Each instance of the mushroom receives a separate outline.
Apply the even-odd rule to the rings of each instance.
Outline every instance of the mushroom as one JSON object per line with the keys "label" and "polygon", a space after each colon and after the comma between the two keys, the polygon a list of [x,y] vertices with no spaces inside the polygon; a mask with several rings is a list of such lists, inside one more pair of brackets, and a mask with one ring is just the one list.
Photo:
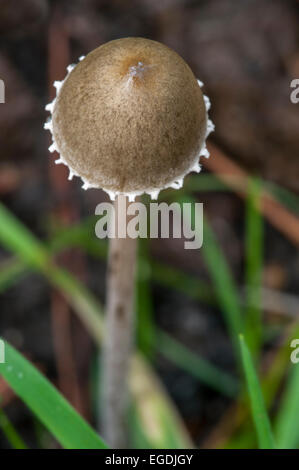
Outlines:
{"label": "mushroom", "polygon": [[[70,179],[75,175],[81,177],[84,189],[102,187],[116,203],[126,197],[132,202],[139,194],[148,193],[155,200],[161,190],[168,187],[180,188],[187,173],[200,170],[199,156],[209,156],[206,146],[206,138],[213,129],[213,124],[208,118],[209,101],[201,91],[202,83],[197,80],[189,67],[178,54],[161,43],[143,38],[124,38],[106,43],[80,59],[78,65],[68,66],[68,74],[63,82],[53,82],[57,90],[57,98],[45,108],[52,113],[52,118],[44,126],[52,132],[53,142],[49,150],[59,152],[61,158],[55,163],[63,163],[69,167]],[[109,256],[106,343],[104,350],[104,434],[112,448],[124,446],[125,429],[123,425],[126,408],[126,381],[131,347],[133,323],[133,293],[136,252],[136,240],[127,238],[123,239],[111,239]]]}

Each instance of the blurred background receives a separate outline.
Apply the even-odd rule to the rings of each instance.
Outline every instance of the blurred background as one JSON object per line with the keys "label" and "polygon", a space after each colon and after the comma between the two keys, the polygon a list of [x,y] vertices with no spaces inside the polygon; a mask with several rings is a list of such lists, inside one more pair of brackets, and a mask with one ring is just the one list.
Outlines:
{"label": "blurred background", "polygon": [[[290,102],[290,80],[299,77],[299,4],[291,0],[87,0],[60,1],[40,0],[0,0],[0,78],[5,82],[5,103],[0,105],[0,334],[35,364],[95,428],[97,411],[98,347],[87,322],[90,308],[99,313],[105,302],[106,243],[94,236],[94,211],[97,204],[108,197],[100,190],[82,191],[79,179],[68,183],[66,167],[54,165],[54,155],[47,152],[51,137],[42,127],[48,115],[43,107],[56,96],[52,81],[64,79],[68,65],[103,43],[120,37],[139,36],[161,41],[179,53],[205,85],[204,91],[212,101],[211,117],[217,128],[209,139],[211,158],[205,162],[201,173],[188,175],[182,190],[163,191],[158,200],[203,202],[205,218],[204,244],[200,250],[184,250],[182,239],[143,240],[140,244],[136,302],[137,319],[136,342],[152,370],[136,389],[133,395],[129,434],[131,447],[257,448],[258,444],[244,387],[237,333],[243,332],[255,363],[278,446],[299,448],[299,367],[290,362],[290,340],[298,338],[299,230],[299,106]],[[0,427],[0,448],[18,446],[9,430],[11,425],[30,448],[55,448],[59,444],[0,377],[1,414]],[[65,282],[49,267],[51,262],[64,271],[75,283]],[[40,262],[40,253],[45,250],[49,265]]]}

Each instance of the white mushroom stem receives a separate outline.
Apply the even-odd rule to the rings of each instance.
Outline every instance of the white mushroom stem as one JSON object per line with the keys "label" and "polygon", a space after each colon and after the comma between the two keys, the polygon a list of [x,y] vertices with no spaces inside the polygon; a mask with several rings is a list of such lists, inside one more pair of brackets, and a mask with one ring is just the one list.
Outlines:
{"label": "white mushroom stem", "polygon": [[[134,331],[134,294],[137,239],[127,238],[110,238],[107,280],[107,292],[106,323],[103,355],[102,386],[102,434],[111,448],[124,448],[127,444],[127,430],[128,392],[128,379]],[[123,205],[121,199],[127,199],[122,195],[118,195],[115,201],[115,220],[118,221],[118,208]],[[121,231],[126,230],[127,218],[125,214],[121,214],[122,218],[120,224],[124,224]]]}

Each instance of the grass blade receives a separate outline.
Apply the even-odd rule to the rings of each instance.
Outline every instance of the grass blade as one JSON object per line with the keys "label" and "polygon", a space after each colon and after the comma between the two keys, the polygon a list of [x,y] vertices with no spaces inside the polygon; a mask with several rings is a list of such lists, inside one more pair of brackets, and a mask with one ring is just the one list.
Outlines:
{"label": "grass blade", "polygon": [[298,195],[287,189],[275,183],[269,181],[265,181],[264,184],[267,189],[272,193],[274,197],[278,200],[288,209],[295,214],[299,215],[299,199]]}
{"label": "grass blade", "polygon": [[206,218],[204,221],[204,240],[202,248],[202,252],[212,280],[214,285],[215,291],[219,299],[219,302],[222,307],[224,316],[231,339],[237,351],[238,349],[238,336],[243,328],[243,322],[239,296],[238,291],[228,264],[224,256],[214,233]]}
{"label": "grass blade", "polygon": [[177,366],[181,368],[213,389],[229,397],[233,397],[236,396],[238,389],[238,384],[236,380],[228,374],[224,372],[217,367],[192,352],[178,341],[173,338],[169,335],[161,330],[157,330],[157,344],[159,344],[158,350],[166,358],[171,361]]}
{"label": "grass blade", "polygon": [[136,300],[137,322],[137,342],[140,349],[148,358],[152,358],[154,353],[154,349],[156,338],[156,330],[154,322],[154,312],[151,292],[151,288],[149,280],[151,276],[151,267],[148,258],[148,239],[139,239],[138,262],[138,272],[136,278]]}
{"label": "grass blade", "polygon": [[250,353],[250,352],[245,342],[243,335],[239,335],[242,361],[247,385],[253,419],[258,438],[259,448],[264,449],[274,449],[274,440],[269,419],[267,413],[258,377],[256,373]]}
{"label": "grass blade", "polygon": [[292,364],[289,376],[283,396],[281,404],[276,421],[276,432],[278,448],[287,449],[299,448],[299,429],[298,425],[299,407],[298,391],[299,389],[299,369],[298,364]]}
{"label": "grass blade", "polygon": [[25,265],[21,261],[14,259],[4,260],[0,265],[0,293],[3,293],[7,289],[12,286],[21,279],[23,275],[25,275],[27,270]]}
{"label": "grass blade", "polygon": [[38,241],[30,231],[25,229],[24,225],[2,204],[0,204],[0,227],[1,225],[0,238],[4,246],[8,248],[19,255],[21,259],[31,266],[38,269],[46,270],[49,260],[47,252],[42,243]]}
{"label": "grass blade", "polygon": [[9,419],[3,409],[0,408],[0,427],[7,440],[13,449],[27,449],[27,446]]}
{"label": "grass blade", "polygon": [[194,447],[191,439],[185,428],[181,424],[181,418],[163,386],[161,382],[154,373],[153,370],[140,354],[135,356],[132,362],[132,367],[134,372],[131,376],[131,388],[134,394],[135,399],[134,404],[134,409],[138,417],[138,426],[146,435],[145,437],[151,448],[158,449],[189,449]]}
{"label": "grass blade", "polygon": [[209,173],[202,173],[199,175],[190,175],[186,180],[183,187],[183,191],[192,192],[197,192],[202,191],[206,192],[213,191],[232,191],[229,185],[223,182],[212,173],[208,174]]}
{"label": "grass blade", "polygon": [[70,449],[102,449],[108,447],[95,432],[52,385],[36,368],[11,346],[5,341],[5,354],[6,362],[0,365],[0,373],[5,379],[16,393],[53,434],[63,447]]}
{"label": "grass blade", "polygon": [[247,199],[246,202],[245,228],[245,280],[247,299],[247,305],[245,315],[245,334],[246,342],[254,358],[258,358],[262,340],[262,322],[261,299],[262,270],[263,266],[263,219],[260,210],[260,206],[261,200],[260,195],[261,189],[259,180],[254,179],[250,179]]}

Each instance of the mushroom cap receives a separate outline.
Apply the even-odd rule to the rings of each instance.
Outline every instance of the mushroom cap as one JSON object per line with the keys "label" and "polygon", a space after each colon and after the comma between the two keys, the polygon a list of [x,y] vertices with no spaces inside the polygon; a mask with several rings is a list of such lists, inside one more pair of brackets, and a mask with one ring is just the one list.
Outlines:
{"label": "mushroom cap", "polygon": [[108,192],[125,194],[158,191],[184,177],[198,161],[200,152],[204,145],[207,131],[207,115],[205,103],[200,87],[190,68],[179,55],[161,43],[143,38],[125,38],[106,43],[89,53],[69,74],[58,92],[53,109],[52,130],[55,143],[61,157],[73,173],[81,177],[88,186],[104,188]]}

